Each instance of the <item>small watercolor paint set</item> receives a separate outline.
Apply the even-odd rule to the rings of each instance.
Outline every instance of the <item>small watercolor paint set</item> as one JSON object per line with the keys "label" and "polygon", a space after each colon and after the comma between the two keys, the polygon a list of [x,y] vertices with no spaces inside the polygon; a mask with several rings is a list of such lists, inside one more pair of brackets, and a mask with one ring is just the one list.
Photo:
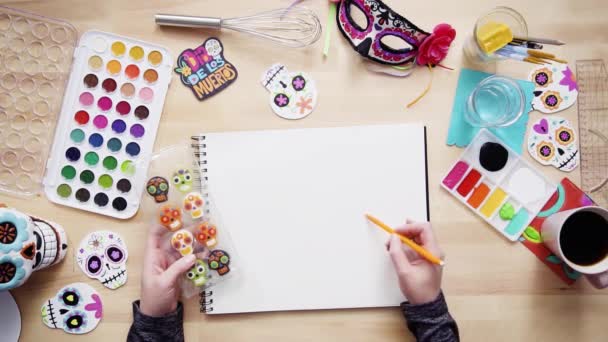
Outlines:
{"label": "small watercolor paint set", "polygon": [[557,185],[547,179],[497,137],[483,128],[443,179],[441,183],[442,187],[482,218],[508,239],[515,242],[557,189]]}
{"label": "small watercolor paint set", "polygon": [[48,162],[44,185],[46,195],[52,202],[122,219],[132,217],[138,210],[142,192],[145,187],[148,163],[151,156],[165,98],[171,78],[172,59],[167,49],[129,38],[97,31],[89,31],[83,34],[75,51],[72,70],[65,93],[53,144]]}

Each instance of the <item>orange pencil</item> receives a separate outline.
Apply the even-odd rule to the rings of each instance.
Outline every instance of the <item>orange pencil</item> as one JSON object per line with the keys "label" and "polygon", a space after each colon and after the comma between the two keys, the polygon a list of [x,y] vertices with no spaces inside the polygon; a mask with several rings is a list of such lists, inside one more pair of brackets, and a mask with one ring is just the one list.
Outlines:
{"label": "orange pencil", "polygon": [[[428,251],[413,241],[403,235],[397,234],[401,241],[419,254],[430,262],[441,266],[445,266],[445,262],[440,259],[432,254]],[[366,218],[385,231],[390,234],[395,234],[395,231],[387,225],[378,219],[366,213]]]}

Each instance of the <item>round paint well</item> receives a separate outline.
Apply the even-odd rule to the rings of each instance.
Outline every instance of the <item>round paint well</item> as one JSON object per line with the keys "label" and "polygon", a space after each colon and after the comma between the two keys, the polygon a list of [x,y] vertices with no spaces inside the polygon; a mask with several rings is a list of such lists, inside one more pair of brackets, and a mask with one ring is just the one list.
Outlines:
{"label": "round paint well", "polygon": [[122,147],[122,143],[120,139],[116,138],[110,138],[107,143],[107,147],[110,151],[115,152],[119,152]]}
{"label": "round paint well", "polygon": [[78,189],[75,194],[76,199],[83,203],[88,201],[90,198],[90,193],[87,189],[81,188],[82,189]]}
{"label": "round paint well", "polygon": [[92,56],[91,56],[88,61],[88,64],[91,69],[96,71],[100,69],[103,65],[103,61],[101,57],[96,55]]}
{"label": "round paint well", "polygon": [[90,106],[93,104],[94,100],[94,96],[89,92],[83,92],[79,97],[79,102],[84,106]]}
{"label": "round paint well", "polygon": [[106,128],[108,124],[108,120],[106,116],[102,115],[98,115],[93,119],[93,123],[98,129],[102,129]]}
{"label": "round paint well", "polygon": [[73,166],[67,165],[68,166],[64,166],[61,171],[61,175],[66,179],[69,180],[73,179],[76,175],[76,170]]}
{"label": "round paint well", "polygon": [[106,70],[112,75],[118,75],[120,72],[122,68],[122,66],[120,62],[116,60],[110,60],[106,66]]}
{"label": "round paint well", "polygon": [[116,90],[117,86],[117,82],[114,79],[110,78],[106,78],[102,83],[102,88],[108,93],[112,93]]}
{"label": "round paint well", "polygon": [[120,192],[124,193],[128,193],[131,189],[132,186],[130,181],[126,179],[122,178],[124,179],[120,179],[117,183],[117,188]]}
{"label": "round paint well", "polygon": [[108,204],[109,200],[108,196],[106,194],[102,193],[99,193],[94,196],[94,203],[101,207],[105,207]]}
{"label": "round paint well", "polygon": [[143,77],[146,82],[150,84],[154,84],[158,79],[158,73],[153,69],[149,69],[144,72]]}
{"label": "round paint well", "polygon": [[138,46],[135,46],[130,49],[129,54],[132,59],[136,61],[140,61],[143,59],[144,55],[144,51],[142,47]]}
{"label": "round paint well", "polygon": [[84,85],[88,88],[95,88],[98,84],[99,81],[96,75],[92,74],[88,74],[84,77],[83,81]]}
{"label": "round paint well", "polygon": [[76,143],[81,143],[85,138],[85,134],[83,130],[79,129],[75,129],[71,131],[70,136],[71,140],[75,142]]}
{"label": "round paint well", "polygon": [[75,147],[71,147],[67,149],[65,155],[68,160],[74,162],[78,161],[80,158],[81,154],[78,148]]}
{"label": "round paint well", "polygon": [[116,133],[120,134],[124,132],[126,129],[126,122],[120,119],[116,119],[112,124],[112,130]]}
{"label": "round paint well", "polygon": [[97,153],[93,152],[88,152],[87,154],[86,152],[84,159],[87,164],[91,166],[93,166],[97,165],[99,161],[99,157]]}
{"label": "round paint well", "polygon": [[130,175],[134,175],[135,173],[135,166],[131,161],[127,160],[128,161],[124,161],[121,165],[121,171],[125,174]]}
{"label": "round paint well", "polygon": [[153,101],[154,96],[154,92],[151,88],[147,87],[143,87],[145,88],[140,89],[139,94],[139,98],[144,102],[149,103]]}
{"label": "round paint well", "polygon": [[140,138],[144,136],[145,132],[145,131],[144,127],[140,124],[133,124],[135,125],[131,126],[130,131],[131,135],[136,138]]}
{"label": "round paint well", "polygon": [[130,80],[134,80],[138,78],[140,73],[140,68],[133,64],[129,64],[125,69],[125,74]]}
{"label": "round paint well", "polygon": [[91,184],[95,180],[95,176],[93,172],[89,170],[85,170],[80,173],[80,179],[83,183],[87,184]]}
{"label": "round paint well", "polygon": [[142,105],[141,105],[137,107],[136,108],[134,112],[134,113],[137,118],[141,120],[145,120],[149,115],[149,111],[147,107]]}
{"label": "round paint well", "polygon": [[114,199],[112,203],[113,208],[119,211],[122,211],[126,209],[127,205],[127,201],[123,198],[122,197],[118,197]]}
{"label": "round paint well", "polygon": [[137,143],[133,142],[131,142],[126,145],[126,153],[133,157],[137,156],[140,152],[140,147]]}
{"label": "round paint well", "polygon": [[117,159],[111,156],[107,156],[109,157],[104,158],[103,162],[102,162],[104,167],[110,171],[116,169],[116,168],[118,164]]}
{"label": "round paint well", "polygon": [[116,57],[122,57],[126,52],[126,47],[124,43],[119,41],[115,41],[111,46],[111,48],[112,54]]}
{"label": "round paint well", "polygon": [[101,146],[102,145],[104,141],[103,137],[99,134],[97,133],[95,133],[90,136],[89,135],[89,140],[88,140],[90,145],[96,148]]}
{"label": "round paint well", "polygon": [[134,95],[136,90],[134,85],[130,83],[126,83],[122,85],[120,90],[123,97],[128,98],[132,98]]}
{"label": "round paint well", "polygon": [[111,109],[112,107],[112,101],[109,97],[105,96],[99,99],[97,103],[99,109],[105,112]]}
{"label": "round paint well", "polygon": [[112,177],[106,174],[104,174],[98,178],[98,183],[102,188],[107,189],[111,188],[113,184],[113,180]]}
{"label": "round paint well", "polygon": [[95,37],[92,43],[92,47],[95,52],[99,53],[103,53],[107,48],[107,42],[104,37],[98,36],[99,37]]}
{"label": "round paint well", "polygon": [[123,115],[127,115],[130,113],[131,109],[131,107],[129,103],[125,101],[120,101],[116,106],[116,110],[119,114]]}
{"label": "round paint well", "polygon": [[62,184],[58,186],[57,190],[56,190],[58,195],[63,198],[67,198],[71,195],[72,191],[71,187],[69,185],[65,184]]}
{"label": "round paint well", "polygon": [[78,124],[83,125],[87,124],[90,118],[88,113],[86,111],[82,110],[81,110],[77,112],[76,113],[74,117],[75,120]]}
{"label": "round paint well", "polygon": [[154,50],[149,53],[148,58],[149,63],[154,66],[157,66],[161,64],[163,59],[161,52]]}

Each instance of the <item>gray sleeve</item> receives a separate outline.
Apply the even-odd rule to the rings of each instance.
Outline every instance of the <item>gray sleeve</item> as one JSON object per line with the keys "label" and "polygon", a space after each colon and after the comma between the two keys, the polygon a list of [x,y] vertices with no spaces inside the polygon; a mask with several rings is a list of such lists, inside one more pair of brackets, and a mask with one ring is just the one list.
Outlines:
{"label": "gray sleeve", "polygon": [[139,301],[133,302],[133,322],[127,338],[127,342],[184,342],[183,321],[183,306],[179,302],[176,311],[161,317],[153,317],[147,316],[140,312]]}
{"label": "gray sleeve", "polygon": [[460,342],[458,328],[456,323],[448,311],[448,307],[442,292],[438,297],[432,302],[420,305],[413,305],[407,302],[401,303],[401,308],[407,322],[408,329],[415,335],[418,342]]}

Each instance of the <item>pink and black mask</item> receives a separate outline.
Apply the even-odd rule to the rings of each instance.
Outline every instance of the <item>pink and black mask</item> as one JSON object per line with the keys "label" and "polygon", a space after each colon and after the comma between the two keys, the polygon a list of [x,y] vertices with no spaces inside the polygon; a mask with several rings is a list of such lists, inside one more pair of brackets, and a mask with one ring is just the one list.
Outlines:
{"label": "pink and black mask", "polygon": [[[418,27],[394,11],[380,0],[342,0],[339,5],[337,15],[338,27],[356,51],[364,57],[383,64],[400,65],[413,62],[418,54],[418,50],[423,41],[431,35]],[[366,18],[366,24],[356,22],[353,11],[357,11]],[[394,41],[401,41],[398,47],[390,47],[386,41],[389,37]]]}

